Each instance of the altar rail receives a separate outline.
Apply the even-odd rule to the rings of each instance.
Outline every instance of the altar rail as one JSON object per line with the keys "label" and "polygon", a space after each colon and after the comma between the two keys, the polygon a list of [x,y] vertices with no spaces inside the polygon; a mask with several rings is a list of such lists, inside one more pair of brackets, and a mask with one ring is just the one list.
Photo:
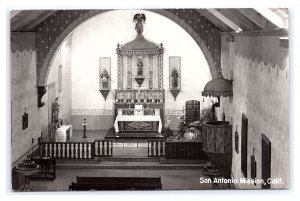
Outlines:
{"label": "altar rail", "polygon": [[165,155],[165,140],[163,139],[159,140],[149,140],[148,143],[148,157],[164,157]]}
{"label": "altar rail", "polygon": [[43,157],[51,157],[57,159],[93,159],[95,156],[95,147],[93,142],[43,142],[42,147],[43,145],[42,153],[41,153]]}
{"label": "altar rail", "polygon": [[46,157],[51,157],[57,159],[92,159],[95,157],[112,157],[113,155],[113,141],[107,140],[96,140],[93,142],[44,142],[39,146],[43,147],[41,149],[41,156]]}
{"label": "altar rail", "polygon": [[98,157],[112,157],[113,155],[113,141],[109,140],[95,140],[94,142],[95,152],[95,156]]}

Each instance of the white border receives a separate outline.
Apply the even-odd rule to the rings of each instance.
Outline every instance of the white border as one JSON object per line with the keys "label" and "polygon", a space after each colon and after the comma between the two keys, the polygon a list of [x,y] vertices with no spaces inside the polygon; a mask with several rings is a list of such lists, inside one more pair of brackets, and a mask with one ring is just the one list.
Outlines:
{"label": "white border", "polygon": [[[0,36],[0,67],[0,78],[1,100],[0,104],[1,118],[0,125],[2,137],[0,141],[1,167],[0,200],[42,200],[67,199],[73,201],[87,199],[100,200],[98,199],[107,200],[113,199],[108,195],[114,195],[114,198],[121,200],[131,200],[136,199],[143,200],[155,200],[159,197],[169,200],[173,199],[180,200],[225,200],[234,195],[229,199],[250,200],[264,199],[273,200],[292,200],[299,196],[299,191],[297,191],[299,184],[297,178],[300,179],[299,173],[299,138],[300,132],[296,125],[300,122],[299,111],[299,88],[300,84],[299,63],[299,59],[294,59],[299,53],[299,36],[299,23],[294,23],[295,19],[300,19],[300,6],[297,0],[264,0],[254,1],[232,0],[208,0],[204,1],[190,0],[177,1],[173,0],[154,0],[150,1],[138,0],[113,0],[109,1],[99,0],[52,0],[48,1],[38,0],[0,0],[0,25],[1,29]],[[10,186],[10,150],[10,78],[9,57],[10,49],[9,26],[9,10],[14,9],[92,9],[110,8],[120,9],[137,8],[196,8],[199,7],[204,8],[257,7],[288,7],[290,10],[290,44],[289,48],[290,54],[290,92],[290,101],[286,103],[290,105],[290,140],[291,150],[290,164],[291,170],[290,174],[291,180],[291,190],[249,191],[171,191],[129,192],[122,192],[70,193],[49,192],[41,193],[13,193],[9,192]]]}

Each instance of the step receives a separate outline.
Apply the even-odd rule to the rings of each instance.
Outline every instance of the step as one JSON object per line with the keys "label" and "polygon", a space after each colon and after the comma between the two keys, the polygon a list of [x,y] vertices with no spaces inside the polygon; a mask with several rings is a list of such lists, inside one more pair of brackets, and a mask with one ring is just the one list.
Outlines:
{"label": "step", "polygon": [[128,162],[159,162],[160,160],[160,158],[154,157],[100,157],[98,160],[99,162],[104,161],[112,161],[123,162],[121,161]]}
{"label": "step", "polygon": [[208,163],[206,162],[210,162],[208,160],[204,160],[190,159],[172,159],[160,158],[160,163],[163,164],[202,164],[204,165]]}
{"label": "step", "polygon": [[133,169],[152,170],[202,170],[204,166],[204,165],[199,164],[195,165],[193,164],[185,165],[181,164],[171,165],[167,164],[159,165],[98,165],[80,164],[59,164],[58,166],[57,164],[57,169]]}

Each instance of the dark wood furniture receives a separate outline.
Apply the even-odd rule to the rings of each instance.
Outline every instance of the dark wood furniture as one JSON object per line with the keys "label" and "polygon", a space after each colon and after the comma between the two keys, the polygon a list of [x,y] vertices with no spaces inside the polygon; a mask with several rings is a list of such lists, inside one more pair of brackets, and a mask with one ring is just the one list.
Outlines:
{"label": "dark wood furniture", "polygon": [[48,157],[34,157],[33,159],[37,165],[38,164],[40,167],[40,172],[37,174],[33,175],[30,177],[31,179],[42,180],[51,180],[51,181],[55,179],[56,177],[56,160],[52,158]]}
{"label": "dark wood furniture", "polygon": [[170,141],[166,141],[165,146],[166,159],[207,159],[207,157],[205,153],[202,149],[202,141],[181,140],[180,140],[174,140]]}
{"label": "dark wood furniture", "polygon": [[195,121],[199,121],[200,119],[200,102],[196,100],[188,100],[190,101],[186,101],[186,123],[194,122]]}
{"label": "dark wood furniture", "polygon": [[69,190],[87,191],[88,190],[149,190],[160,189],[162,188],[161,179],[160,177],[77,177],[76,179],[76,183],[72,182],[73,183],[69,186]]}

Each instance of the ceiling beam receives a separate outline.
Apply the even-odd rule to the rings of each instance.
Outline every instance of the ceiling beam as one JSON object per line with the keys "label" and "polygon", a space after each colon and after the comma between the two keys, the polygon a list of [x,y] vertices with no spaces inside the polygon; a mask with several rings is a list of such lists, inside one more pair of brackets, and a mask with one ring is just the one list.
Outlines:
{"label": "ceiling beam", "polygon": [[18,19],[15,21],[11,21],[11,31],[23,31],[20,28],[29,22],[37,17],[41,12],[42,11],[30,11],[28,10],[24,11],[14,17]]}
{"label": "ceiling beam", "polygon": [[215,9],[207,9],[208,13],[209,12],[220,20],[228,26],[233,30],[239,32],[237,31],[241,31],[241,28],[229,19]]}
{"label": "ceiling beam", "polygon": [[243,31],[249,30],[248,31],[256,30],[258,30],[261,29],[257,26],[251,21],[243,15],[240,13],[235,9],[218,9],[218,11],[237,25],[243,29]]}
{"label": "ceiling beam", "polygon": [[239,36],[237,35],[244,36],[273,36],[284,37],[288,37],[288,30],[283,28],[284,29],[268,30],[264,30],[248,31],[238,32],[240,33],[232,32],[222,32],[221,35],[232,35]]}
{"label": "ceiling beam", "polygon": [[52,10],[50,11],[46,11],[42,13],[36,18],[32,20],[28,23],[22,27],[22,30],[26,31],[30,31],[31,30],[36,26],[52,15],[56,10]]}
{"label": "ceiling beam", "polygon": [[284,22],[283,18],[274,12],[270,9],[262,8],[256,8],[254,9],[258,12],[271,22],[279,28],[288,28],[284,26]]}
{"label": "ceiling beam", "polygon": [[255,9],[249,8],[243,8],[241,9],[237,9],[238,11],[239,12],[245,16],[254,23],[262,29],[267,30],[273,30],[277,28],[277,26],[272,23],[265,18],[259,13],[254,10]]}
{"label": "ceiling beam", "polygon": [[195,10],[206,18],[222,31],[224,32],[233,31],[233,29],[232,29],[226,24],[218,18],[211,13],[205,9],[197,9]]}
{"label": "ceiling beam", "polygon": [[10,19],[12,19],[13,18],[21,12],[23,11],[19,10],[11,10],[10,13]]}

